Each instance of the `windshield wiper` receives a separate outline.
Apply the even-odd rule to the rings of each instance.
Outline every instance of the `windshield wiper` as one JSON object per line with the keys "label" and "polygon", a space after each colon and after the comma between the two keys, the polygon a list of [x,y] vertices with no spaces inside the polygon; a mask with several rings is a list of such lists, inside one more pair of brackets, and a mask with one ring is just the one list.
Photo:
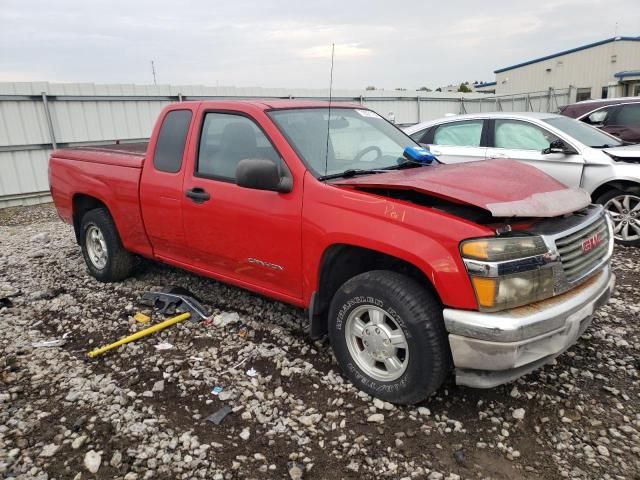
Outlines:
{"label": "windshield wiper", "polygon": [[382,173],[384,173],[388,170],[378,169],[348,169],[340,173],[326,175],[318,177],[318,180],[322,181],[327,180],[338,178],[350,178],[359,175],[364,175]]}
{"label": "windshield wiper", "polygon": [[385,170],[398,170],[408,168],[413,168],[425,166],[427,166],[430,164],[415,161],[413,160],[407,159],[403,159],[403,161],[402,161],[396,165],[388,167],[385,167]]}

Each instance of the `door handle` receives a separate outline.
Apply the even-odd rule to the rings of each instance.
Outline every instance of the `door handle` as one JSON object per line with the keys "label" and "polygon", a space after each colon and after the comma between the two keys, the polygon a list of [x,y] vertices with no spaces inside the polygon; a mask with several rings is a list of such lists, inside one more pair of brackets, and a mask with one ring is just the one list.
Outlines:
{"label": "door handle", "polygon": [[198,203],[204,203],[210,199],[210,194],[206,192],[203,188],[197,187],[193,187],[195,188],[190,189],[185,192],[185,195],[190,198],[193,202]]}
{"label": "door handle", "polygon": [[501,153],[493,153],[495,154],[491,154],[490,153],[489,158],[501,159],[504,158],[509,158],[507,154]]}
{"label": "door handle", "polygon": [[440,155],[443,153],[439,150],[435,149],[430,149],[430,152],[435,155]]}

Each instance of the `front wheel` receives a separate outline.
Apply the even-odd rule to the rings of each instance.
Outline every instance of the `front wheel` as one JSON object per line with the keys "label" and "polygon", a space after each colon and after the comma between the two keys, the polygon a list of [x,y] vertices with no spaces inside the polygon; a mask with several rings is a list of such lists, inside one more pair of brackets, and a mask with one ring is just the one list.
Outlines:
{"label": "front wheel", "polygon": [[606,192],[597,199],[596,202],[603,205],[613,222],[614,230],[614,237],[616,242],[622,245],[631,246],[640,246],[640,189],[634,189],[625,192],[613,189]]}
{"label": "front wheel", "polygon": [[425,399],[439,388],[451,369],[451,356],[440,303],[432,293],[409,277],[392,271],[370,271],[357,276],[346,282],[336,293],[331,303],[329,333],[333,350],[339,365],[354,385],[372,396],[398,404],[413,404]]}

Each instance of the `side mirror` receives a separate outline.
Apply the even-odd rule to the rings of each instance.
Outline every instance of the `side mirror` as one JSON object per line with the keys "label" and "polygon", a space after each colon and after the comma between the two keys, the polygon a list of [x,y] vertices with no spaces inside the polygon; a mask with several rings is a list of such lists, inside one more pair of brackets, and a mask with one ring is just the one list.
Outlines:
{"label": "side mirror", "polygon": [[288,193],[292,191],[293,185],[291,177],[281,177],[278,167],[275,162],[269,159],[244,159],[239,162],[236,168],[236,184],[241,187],[262,190],[273,191],[281,193]]}
{"label": "side mirror", "polygon": [[409,146],[404,149],[403,156],[407,159],[417,163],[428,164],[432,163],[437,158],[432,154],[428,148],[422,147]]}
{"label": "side mirror", "polygon": [[563,154],[573,154],[577,153],[562,140],[558,139],[551,142],[548,148],[542,150],[542,154],[560,153]]}

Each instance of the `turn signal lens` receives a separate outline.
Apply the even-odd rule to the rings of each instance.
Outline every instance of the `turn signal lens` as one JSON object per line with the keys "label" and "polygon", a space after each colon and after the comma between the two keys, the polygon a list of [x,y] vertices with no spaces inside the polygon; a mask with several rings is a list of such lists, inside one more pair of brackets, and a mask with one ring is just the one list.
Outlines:
{"label": "turn signal lens", "polygon": [[473,240],[462,243],[461,250],[463,257],[469,258],[480,259],[488,259],[488,240]]}
{"label": "turn signal lens", "polygon": [[475,290],[477,299],[480,306],[490,308],[495,305],[496,297],[496,293],[497,279],[493,278],[472,277],[471,279]]}

